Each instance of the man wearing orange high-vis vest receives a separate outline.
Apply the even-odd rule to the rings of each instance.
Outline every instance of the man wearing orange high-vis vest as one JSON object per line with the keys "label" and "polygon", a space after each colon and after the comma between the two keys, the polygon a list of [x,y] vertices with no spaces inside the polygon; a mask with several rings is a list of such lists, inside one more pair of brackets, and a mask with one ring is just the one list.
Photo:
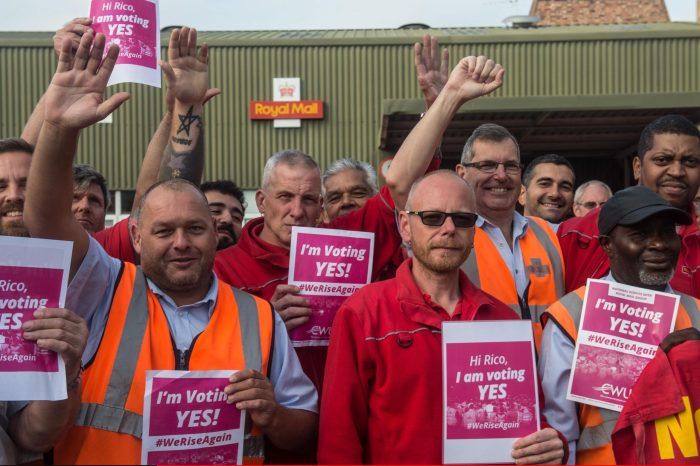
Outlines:
{"label": "man wearing orange high-vis vest", "polygon": [[[692,221],[688,213],[668,205],[664,200],[647,188],[636,186],[618,192],[601,208],[599,220],[600,243],[610,260],[611,272],[604,280],[661,291],[674,292],[667,284],[673,275],[681,246],[676,224],[687,225]],[[619,416],[618,412],[568,401],[566,396],[586,287],[582,287],[565,296],[546,311],[543,317],[544,328],[538,365],[545,399],[544,413],[551,424],[565,435],[569,442],[570,454],[569,461],[579,464],[615,464],[610,435]],[[676,330],[692,327],[700,327],[700,301],[685,294],[677,293],[681,297],[675,326]]]}
{"label": "man wearing orange high-vis vest", "polygon": [[[509,306],[523,318],[532,321],[536,345],[539,346],[541,331],[540,319],[542,312],[564,294],[564,270],[561,252],[555,233],[546,221],[538,218],[524,217],[514,210],[520,193],[522,166],[517,141],[507,129],[495,124],[485,124],[478,127],[466,142],[461,161],[456,168],[457,174],[468,182],[475,191],[477,218],[475,233],[474,248],[462,268],[472,283]],[[455,68],[436,102],[411,132],[392,161],[387,180],[397,210],[403,209],[408,192],[400,190],[396,181],[425,173],[446,129],[461,106],[476,98],[491,93],[502,85],[504,69],[486,56],[464,58],[465,66]]]}
{"label": "man wearing orange high-vis vest", "polygon": [[545,220],[534,217],[524,217],[514,210],[521,187],[521,176],[522,168],[517,141],[507,129],[495,124],[485,124],[476,128],[465,144],[461,161],[456,168],[457,173],[473,187],[476,193],[478,217],[473,251],[462,268],[473,283],[509,306],[524,319],[532,320],[536,346],[539,348],[541,333],[540,318],[544,310],[564,295],[564,273],[563,262],[556,234]]}
{"label": "man wearing orange high-vis vest", "polygon": [[[90,333],[83,357],[85,367],[81,408],[75,425],[54,448],[54,461],[61,464],[140,464],[145,378],[146,370],[232,370],[226,389],[227,401],[248,412],[243,453],[245,462],[258,463],[264,461],[263,435],[282,450],[303,450],[313,443],[318,423],[316,390],[301,369],[283,323],[268,302],[239,291],[218,280],[212,271],[217,241],[214,225],[205,196],[191,182],[175,178],[156,184],[144,194],[131,233],[143,269],[110,257],[83,229],[72,216],[72,165],[79,130],[100,121],[128,98],[121,92],[102,102],[104,91],[119,50],[113,44],[103,62],[104,35],[84,34],[74,58],[69,40],[63,44],[58,69],[45,95],[46,111],[31,170],[25,206],[25,222],[32,236],[74,241],[67,301],[89,324]],[[190,159],[203,157],[201,113],[204,92],[177,96],[174,114],[180,118],[181,126],[173,125],[168,153],[186,171]],[[186,29],[174,31],[171,41],[180,33],[180,47],[170,47],[183,60],[206,60],[206,51],[195,54],[196,32]],[[208,88],[205,72],[199,90]]]}

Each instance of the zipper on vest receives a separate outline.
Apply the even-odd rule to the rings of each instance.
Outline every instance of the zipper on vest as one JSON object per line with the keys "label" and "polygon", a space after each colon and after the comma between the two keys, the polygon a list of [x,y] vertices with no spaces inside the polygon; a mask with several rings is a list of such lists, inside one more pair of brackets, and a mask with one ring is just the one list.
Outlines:
{"label": "zipper on vest", "polygon": [[176,361],[176,365],[175,370],[187,370],[187,366],[189,350],[175,350]]}
{"label": "zipper on vest", "polygon": [[194,346],[198,338],[201,334],[201,333],[195,336],[189,348],[184,350],[179,350],[176,346],[171,334],[171,341],[173,348],[175,359],[175,370],[189,370],[189,363],[191,354]]}

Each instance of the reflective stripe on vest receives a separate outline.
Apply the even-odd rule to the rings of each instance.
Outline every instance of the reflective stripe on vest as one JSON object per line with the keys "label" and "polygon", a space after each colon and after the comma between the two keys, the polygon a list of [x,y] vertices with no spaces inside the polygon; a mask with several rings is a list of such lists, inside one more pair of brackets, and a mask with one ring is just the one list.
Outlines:
{"label": "reflective stripe on vest", "polygon": [[700,329],[700,310],[698,307],[696,299],[688,295],[679,293],[680,297],[680,304],[685,308],[694,328]]}
{"label": "reflective stripe on vest", "polygon": [[[564,274],[562,262],[559,252],[549,236],[543,228],[534,220],[530,218],[527,218],[529,228],[531,228],[537,239],[547,253],[551,262],[555,281],[555,288],[557,296],[561,298],[565,293]],[[541,314],[540,311],[538,314],[538,321]]]}
{"label": "reflective stripe on vest", "polygon": [[587,450],[602,447],[611,443],[611,435],[619,417],[619,412],[614,411],[602,408],[596,408],[603,419],[603,423],[599,425],[586,427],[582,429],[576,446],[577,450]]}
{"label": "reflective stripe on vest", "polygon": [[[139,266],[134,277],[134,286],[110,380],[104,398],[104,404],[90,403],[82,403],[75,426],[91,427],[114,432],[128,434],[141,439],[143,419],[140,414],[124,409],[135,370],[148,321],[148,304],[146,279]],[[254,298],[232,287],[238,310],[245,365],[261,371],[262,365],[261,339],[257,308]],[[264,450],[262,437],[246,435],[244,446],[244,456],[261,457]]]}
{"label": "reflective stripe on vest", "polygon": [[[565,294],[565,286],[562,259],[558,249],[543,227],[534,220],[530,218],[526,218],[533,235],[548,257],[552,269],[550,272],[554,277],[554,289],[556,296],[552,302],[548,302],[543,304],[526,302],[531,319],[534,323],[539,324],[542,315],[548,307],[560,297]],[[461,268],[477,288],[486,289],[482,285],[477,259],[477,254],[474,248]],[[523,316],[524,312],[517,300],[518,298],[514,278],[511,286],[513,286],[513,302],[510,302],[494,290],[485,289],[496,296],[495,297],[503,302],[519,315]],[[491,241],[490,237],[484,232],[484,235]],[[523,255],[523,263],[527,257]],[[524,297],[529,300],[529,296]]]}

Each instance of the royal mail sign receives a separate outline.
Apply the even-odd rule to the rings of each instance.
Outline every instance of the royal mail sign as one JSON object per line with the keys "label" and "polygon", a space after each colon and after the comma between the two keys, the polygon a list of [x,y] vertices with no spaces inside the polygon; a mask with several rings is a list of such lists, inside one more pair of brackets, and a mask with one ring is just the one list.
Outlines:
{"label": "royal mail sign", "polygon": [[250,106],[249,111],[251,120],[266,120],[289,119],[324,119],[323,100],[280,101],[250,101]]}

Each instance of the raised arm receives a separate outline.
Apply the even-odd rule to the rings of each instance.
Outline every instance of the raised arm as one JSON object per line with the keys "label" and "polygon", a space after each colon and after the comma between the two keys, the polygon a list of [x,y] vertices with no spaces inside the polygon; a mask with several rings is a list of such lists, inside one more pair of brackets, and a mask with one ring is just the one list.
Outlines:
{"label": "raised arm", "polygon": [[449,77],[449,52],[447,48],[443,48],[440,53],[439,42],[437,38],[425,33],[423,40],[423,44],[415,43],[414,48],[414,62],[418,84],[424,96],[426,106],[426,110],[430,108],[444,87]]}
{"label": "raised arm", "polygon": [[[75,52],[79,45],[81,36],[91,30],[92,19],[85,17],[79,17],[72,20],[61,28],[57,30],[53,38],[54,48],[56,55],[58,58],[64,40],[69,39],[71,42],[71,49]],[[21,134],[21,138],[33,145],[36,145],[44,118],[44,96],[42,96],[34,109]]]}
{"label": "raised arm", "polygon": [[[169,145],[175,115],[174,110],[176,99],[175,93],[191,85],[193,80],[201,85],[200,72],[189,69],[192,65],[196,65],[197,69],[201,68],[202,61],[197,56],[195,60],[187,60],[180,56],[180,41],[189,40],[190,31],[186,36],[179,30],[175,30],[171,33],[168,55],[170,63],[161,62],[161,66],[165,73],[166,79],[166,111],[157,129],[149,143],[139,174],[132,210],[138,207],[143,193],[160,179],[170,179],[173,175],[173,169],[163,160],[169,160],[172,155],[172,149]],[[181,176],[186,178],[196,184],[200,184],[203,164],[203,152],[199,157],[201,164],[198,174],[196,170],[188,177],[188,171],[180,172]],[[203,104],[222,92],[218,88],[206,89]],[[208,70],[208,58],[204,55],[204,63]],[[206,52],[206,46],[203,46],[199,53]],[[190,158],[194,159],[198,156],[193,153]],[[194,160],[185,162],[194,164]],[[177,117],[178,129],[180,121]]]}
{"label": "raised arm", "polygon": [[71,46],[71,42],[67,37],[63,42],[56,72],[45,95],[45,115],[30,170],[24,215],[27,228],[33,237],[67,240],[74,242],[70,277],[75,274],[87,251],[89,242],[87,234],[83,228],[75,219],[71,211],[73,184],[72,166],[80,129],[87,127],[103,119],[129,98],[128,93],[121,92],[104,101],[104,92],[119,51],[116,45],[111,46],[106,57],[102,60],[105,38],[99,33],[94,39],[92,33],[88,32],[82,36],[79,47],[74,55]]}
{"label": "raised arm", "polygon": [[162,63],[163,70],[168,81],[169,92],[173,94],[174,102],[170,138],[160,167],[159,180],[175,178],[184,178],[196,184],[200,184],[204,162],[204,138],[202,120],[202,111],[208,88],[208,47],[206,43],[196,52],[197,34],[195,29],[184,28],[174,30],[170,39],[168,53],[168,63]]}
{"label": "raised arm", "polygon": [[387,177],[387,182],[397,209],[403,209],[412,183],[425,173],[445,130],[456,113],[464,103],[490,93],[499,88],[503,84],[504,69],[498,64],[484,56],[470,56],[462,59],[452,71],[447,82],[433,104],[404,141],[391,163]]}

